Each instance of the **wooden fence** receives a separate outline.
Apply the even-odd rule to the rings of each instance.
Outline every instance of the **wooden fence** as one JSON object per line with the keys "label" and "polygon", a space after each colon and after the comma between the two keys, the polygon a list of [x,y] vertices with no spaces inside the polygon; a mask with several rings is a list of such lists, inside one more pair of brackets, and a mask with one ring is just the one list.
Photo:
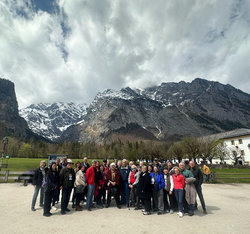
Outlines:
{"label": "wooden fence", "polygon": [[[219,180],[235,179],[233,180],[241,179],[250,179],[250,173],[220,173],[212,172],[210,176],[210,181],[213,182],[217,182]],[[239,176],[240,174],[240,178]]]}

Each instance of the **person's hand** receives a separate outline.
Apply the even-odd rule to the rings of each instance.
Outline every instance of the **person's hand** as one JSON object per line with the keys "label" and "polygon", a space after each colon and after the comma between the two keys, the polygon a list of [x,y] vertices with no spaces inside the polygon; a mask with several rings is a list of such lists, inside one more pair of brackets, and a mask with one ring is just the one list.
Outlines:
{"label": "person's hand", "polygon": [[62,190],[62,186],[60,186],[60,190]]}
{"label": "person's hand", "polygon": [[98,189],[101,190],[101,186],[98,186]]}
{"label": "person's hand", "polygon": [[34,189],[35,188],[38,186],[34,185]]}
{"label": "person's hand", "polygon": [[169,191],[169,194],[172,195],[172,191]]}

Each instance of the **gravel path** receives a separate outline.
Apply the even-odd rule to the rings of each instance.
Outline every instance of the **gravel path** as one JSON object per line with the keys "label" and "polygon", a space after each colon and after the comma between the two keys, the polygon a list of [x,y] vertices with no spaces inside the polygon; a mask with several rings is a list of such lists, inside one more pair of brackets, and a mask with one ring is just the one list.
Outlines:
{"label": "gravel path", "polygon": [[[180,218],[175,214],[166,214],[159,216],[155,214],[148,216],[143,216],[141,211],[129,210],[125,208],[120,210],[115,207],[99,210],[95,209],[91,212],[86,211],[85,209],[81,212],[72,211],[63,216],[60,213],[60,209],[56,211],[50,211],[54,214],[48,218],[42,216],[42,209],[32,212],[30,208],[33,192],[33,186],[30,185],[26,187],[19,184],[0,184],[0,234],[19,233],[34,233],[38,234],[43,233],[51,234],[56,233],[102,233],[136,233],[172,233],[170,234],[179,233],[185,234],[212,233],[222,233],[231,234],[235,233],[246,234],[250,234],[250,184],[235,184],[225,185],[203,184],[203,192],[207,206],[208,215],[203,215],[199,202],[199,210],[195,212],[195,216],[191,217],[187,216]],[[69,208],[72,208],[70,203]]]}

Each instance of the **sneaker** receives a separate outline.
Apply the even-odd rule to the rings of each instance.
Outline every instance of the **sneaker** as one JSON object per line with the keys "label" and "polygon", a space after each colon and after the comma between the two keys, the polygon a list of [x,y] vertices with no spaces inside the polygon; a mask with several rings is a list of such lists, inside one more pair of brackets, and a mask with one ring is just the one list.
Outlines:
{"label": "sneaker", "polygon": [[66,209],[65,211],[70,212],[71,210],[67,208]]}
{"label": "sneaker", "polygon": [[54,206],[52,206],[52,209],[56,211],[58,209]]}
{"label": "sneaker", "polygon": [[161,215],[164,213],[161,211],[160,211],[156,214]]}
{"label": "sneaker", "polygon": [[58,201],[55,201],[55,204],[58,204]]}
{"label": "sneaker", "polygon": [[65,211],[61,211],[61,214],[64,215],[67,213]]}
{"label": "sneaker", "polygon": [[181,212],[179,212],[179,216],[180,218],[183,217],[183,213]]}
{"label": "sneaker", "polygon": [[106,203],[105,208],[108,208],[109,206],[109,204],[107,204]]}
{"label": "sneaker", "polygon": [[116,208],[121,209],[121,206],[119,205],[116,206],[118,207]]}
{"label": "sneaker", "polygon": [[36,211],[36,209],[35,208],[31,208],[31,211]]}
{"label": "sneaker", "polygon": [[150,213],[148,212],[143,212],[143,215],[150,215]]}
{"label": "sneaker", "polygon": [[43,207],[43,204],[38,205],[41,207]]}
{"label": "sneaker", "polygon": [[43,214],[43,216],[48,217],[52,216],[51,215],[50,213],[45,213],[47,214]]}
{"label": "sneaker", "polygon": [[175,213],[174,212],[171,208],[170,213],[171,214]]}
{"label": "sneaker", "polygon": [[88,207],[88,211],[92,211],[91,207]]}
{"label": "sneaker", "polygon": [[169,213],[170,211],[169,210],[165,210],[165,213]]}
{"label": "sneaker", "polygon": [[207,214],[207,211],[205,210],[203,210],[203,214]]}
{"label": "sneaker", "polygon": [[146,212],[146,210],[144,209],[140,210],[143,212]]}
{"label": "sneaker", "polygon": [[76,206],[75,204],[72,204],[72,207],[73,209],[77,207]]}
{"label": "sneaker", "polygon": [[136,207],[135,206],[134,210],[138,210],[140,208]]}

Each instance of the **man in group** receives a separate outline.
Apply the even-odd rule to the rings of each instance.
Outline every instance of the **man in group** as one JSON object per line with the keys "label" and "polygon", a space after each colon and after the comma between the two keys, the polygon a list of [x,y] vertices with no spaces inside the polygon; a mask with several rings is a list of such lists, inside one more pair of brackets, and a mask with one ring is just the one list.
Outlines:
{"label": "man in group", "polygon": [[[189,163],[189,168],[193,175],[196,180],[194,183],[195,187],[201,203],[204,215],[205,214],[207,214],[207,212],[205,202],[203,197],[202,190],[201,186],[203,182],[203,175],[200,169],[196,166],[194,161],[191,160]],[[197,208],[197,203],[196,206],[195,208]]]}
{"label": "man in group", "polygon": [[96,183],[97,179],[96,161],[97,160],[92,160],[92,166],[88,168],[87,172],[86,173],[86,179],[88,188],[87,197],[87,204],[86,204],[88,211],[91,211],[91,208],[93,204],[93,199],[95,188]]}
{"label": "man in group", "polygon": [[36,211],[35,206],[37,198],[40,189],[40,207],[43,207],[44,195],[44,189],[42,185],[43,181],[45,181],[45,176],[48,169],[47,167],[46,169],[46,163],[43,159],[40,163],[40,167],[35,170],[35,173],[33,178],[34,192],[32,200],[31,210],[34,211]]}
{"label": "man in group", "polygon": [[81,166],[84,166],[85,168],[86,169],[82,172],[86,173],[87,169],[91,166],[88,164],[88,160],[86,156],[85,158],[84,156],[83,161],[81,164]]}
{"label": "man in group", "polygon": [[121,202],[122,204],[126,204],[128,208],[129,206],[129,190],[128,177],[131,169],[130,168],[127,164],[127,160],[125,159],[123,159],[122,162],[122,164],[119,171],[120,171],[122,189]]}
{"label": "man in group", "polygon": [[61,166],[63,168],[67,166],[67,157],[63,157],[62,159]]}
{"label": "man in group", "polygon": [[158,169],[159,173],[163,174],[161,173],[163,173],[163,169],[157,157],[156,159],[155,157],[153,165],[155,168],[155,165]]}
{"label": "man in group", "polygon": [[73,163],[71,159],[67,159],[67,166],[61,169],[59,176],[60,178],[60,187],[62,190],[61,210],[61,212],[62,215],[66,214],[66,211],[69,212],[68,205],[69,202],[72,189],[74,187],[75,177],[75,173],[72,167]]}

